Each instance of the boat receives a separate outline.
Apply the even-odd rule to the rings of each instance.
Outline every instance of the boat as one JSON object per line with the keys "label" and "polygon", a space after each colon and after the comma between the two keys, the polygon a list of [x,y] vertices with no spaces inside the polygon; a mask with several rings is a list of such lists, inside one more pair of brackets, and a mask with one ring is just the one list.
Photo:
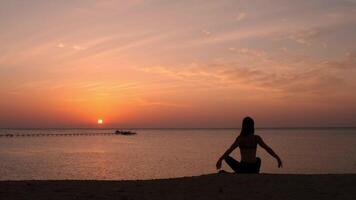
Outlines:
{"label": "boat", "polygon": [[115,133],[117,135],[134,135],[138,133],[132,131],[128,131],[116,130]]}

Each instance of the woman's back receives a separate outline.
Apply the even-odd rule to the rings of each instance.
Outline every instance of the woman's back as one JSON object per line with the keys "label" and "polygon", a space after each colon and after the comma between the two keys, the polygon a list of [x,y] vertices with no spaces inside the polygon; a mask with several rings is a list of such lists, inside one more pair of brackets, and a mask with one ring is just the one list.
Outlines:
{"label": "woman's back", "polygon": [[258,139],[256,135],[252,135],[242,136],[240,135],[238,138],[238,145],[240,149],[241,159],[242,162],[251,163],[257,162],[256,161],[256,153],[257,149]]}

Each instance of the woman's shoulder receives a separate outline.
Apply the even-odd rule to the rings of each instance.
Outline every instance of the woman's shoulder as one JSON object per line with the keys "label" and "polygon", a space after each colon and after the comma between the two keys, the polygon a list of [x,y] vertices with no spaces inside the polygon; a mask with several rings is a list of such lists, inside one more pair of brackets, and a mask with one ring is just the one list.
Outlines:
{"label": "woman's shoulder", "polygon": [[254,134],[254,137],[259,138],[260,136],[256,134]]}
{"label": "woman's shoulder", "polygon": [[255,138],[257,142],[259,142],[263,140],[261,136],[257,135],[254,135]]}

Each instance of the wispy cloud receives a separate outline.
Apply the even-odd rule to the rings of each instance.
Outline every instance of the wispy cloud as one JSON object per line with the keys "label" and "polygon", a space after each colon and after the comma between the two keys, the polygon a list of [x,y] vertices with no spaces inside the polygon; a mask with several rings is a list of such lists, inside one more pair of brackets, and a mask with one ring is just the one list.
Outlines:
{"label": "wispy cloud", "polygon": [[84,50],[86,49],[84,46],[76,44],[73,45],[61,43],[58,43],[56,47],[58,48],[65,49],[63,48],[75,50],[77,51]]}
{"label": "wispy cloud", "polygon": [[246,55],[252,57],[266,57],[267,55],[267,53],[265,51],[252,49],[248,48],[237,48],[239,49],[233,48],[229,48],[230,51],[235,52],[242,55]]}
{"label": "wispy cloud", "polygon": [[141,106],[150,106],[167,107],[184,108],[188,107],[188,105],[179,104],[175,103],[159,101],[154,101],[141,98],[137,98],[135,101]]}
{"label": "wispy cloud", "polygon": [[305,30],[292,33],[288,36],[288,39],[292,40],[300,44],[305,45],[310,45],[312,40],[316,38],[320,35],[320,31],[319,31],[315,29],[311,29],[309,30]]}
{"label": "wispy cloud", "polygon": [[77,51],[81,50],[85,50],[86,48],[82,46],[78,45],[74,45],[71,47],[75,50],[79,50]]}
{"label": "wispy cloud", "polygon": [[209,36],[211,35],[211,32],[206,30],[204,30],[200,31],[204,34],[202,35]]}
{"label": "wispy cloud", "polygon": [[237,21],[241,21],[245,19],[247,15],[248,14],[244,12],[240,12],[236,18]]}
{"label": "wispy cloud", "polygon": [[337,62],[333,61],[326,62],[322,60],[311,60],[305,59],[303,62],[295,63],[295,58],[286,59],[282,61],[277,58],[270,55],[265,52],[251,49],[235,49],[233,50],[253,58],[257,57],[264,57],[267,59],[255,60],[257,63],[249,63],[255,67],[249,67],[249,64],[237,63],[205,64],[193,63],[189,65],[171,66],[159,66],[146,68],[142,69],[146,72],[158,73],[175,78],[182,81],[190,81],[198,83],[204,80],[209,82],[212,86],[233,87],[247,86],[252,87],[288,94],[299,93],[318,94],[327,92],[331,89],[347,90],[345,83],[349,81],[342,78],[339,73],[350,73],[347,71],[334,71],[337,70],[356,70],[355,60],[350,57],[342,61]]}
{"label": "wispy cloud", "polygon": [[345,60],[339,61],[326,61],[325,63],[328,67],[333,68],[345,70],[356,70],[356,52],[351,52],[346,55],[347,56]]}
{"label": "wispy cloud", "polygon": [[60,48],[64,48],[66,46],[62,43],[60,43],[56,45],[58,46],[56,47]]}

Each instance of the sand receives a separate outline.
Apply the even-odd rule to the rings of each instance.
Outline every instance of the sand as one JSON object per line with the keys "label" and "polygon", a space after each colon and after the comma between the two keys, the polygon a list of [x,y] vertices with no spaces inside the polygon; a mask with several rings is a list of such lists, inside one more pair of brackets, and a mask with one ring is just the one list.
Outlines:
{"label": "sand", "polygon": [[0,181],[0,199],[3,200],[33,199],[40,200],[44,199],[49,200],[83,199],[87,200],[92,199],[113,199],[117,200],[146,199],[165,199],[169,200],[180,199],[237,199],[249,199],[253,200],[264,199],[301,199],[306,200],[311,199],[315,200],[332,199],[356,199],[356,174],[322,175],[281,175],[271,174],[249,175],[225,174],[210,174],[194,177],[188,177],[171,179],[128,181],[99,181],[95,180],[91,181],[62,180],[50,181]]}

